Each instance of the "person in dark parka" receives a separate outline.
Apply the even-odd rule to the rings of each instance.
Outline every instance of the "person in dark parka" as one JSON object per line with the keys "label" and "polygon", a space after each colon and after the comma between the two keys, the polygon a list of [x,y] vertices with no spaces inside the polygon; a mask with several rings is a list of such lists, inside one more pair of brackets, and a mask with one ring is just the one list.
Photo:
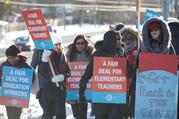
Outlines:
{"label": "person in dark parka", "polygon": [[[139,51],[138,55],[136,59],[135,66],[134,66],[136,70],[138,68],[139,56],[140,52],[154,53],[163,54],[176,54],[175,51],[175,50],[171,42],[172,38],[171,37],[171,33],[168,24],[166,22],[159,18],[152,18],[150,19],[144,23],[142,31],[142,40]],[[135,89],[136,79],[136,73],[133,73],[133,78],[135,78],[135,80],[132,81],[132,85],[134,91]]]}
{"label": "person in dark parka", "polygon": [[[104,35],[103,42],[99,44],[102,44],[102,46],[96,50],[93,54],[92,58],[86,68],[85,72],[80,81],[80,88],[79,92],[80,100],[83,101],[85,100],[85,92],[84,94],[86,87],[87,83],[92,76],[93,74],[93,57],[101,57],[99,56],[106,57],[112,57],[116,56],[116,43],[118,39],[121,39],[121,35],[117,32],[112,30],[111,31],[107,31]],[[93,103],[93,110],[95,117],[95,119],[118,119],[123,119],[123,115],[121,115],[121,118],[120,118],[119,105],[117,104],[111,104],[97,103]]]}
{"label": "person in dark parka", "polygon": [[[160,53],[163,54],[175,54],[175,51],[171,41],[172,40],[171,33],[169,27],[166,22],[159,18],[152,18],[150,19],[144,23],[142,33],[142,37],[143,41],[141,45],[141,52]],[[158,31],[159,33],[158,38],[156,35]],[[153,33],[153,37],[152,35]]]}
{"label": "person in dark parka", "polygon": [[140,53],[143,52],[149,53],[162,54],[175,54],[175,51],[171,42],[171,33],[169,27],[166,22],[159,18],[152,18],[150,19],[144,23],[142,31],[142,39],[143,39],[141,43],[140,51],[137,57],[135,64],[135,73],[133,73],[133,76],[134,80],[132,80],[132,87],[134,91],[136,88],[136,73],[138,66]]}
{"label": "person in dark parka", "polygon": [[172,42],[173,45],[177,55],[179,55],[179,44],[178,46],[179,42],[179,21],[176,21],[172,22],[168,22],[169,27],[171,32]]}
{"label": "person in dark parka", "polygon": [[[168,22],[169,27],[171,32],[172,39],[172,43],[176,52],[176,55],[179,55],[179,44],[178,46],[179,42],[179,21],[170,21],[172,22]],[[178,71],[179,69],[179,56],[178,58]],[[179,96],[179,92],[178,90],[178,94]],[[177,116],[178,117],[179,117],[178,113]],[[179,100],[178,101],[179,103]],[[179,109],[179,106],[178,107]]]}

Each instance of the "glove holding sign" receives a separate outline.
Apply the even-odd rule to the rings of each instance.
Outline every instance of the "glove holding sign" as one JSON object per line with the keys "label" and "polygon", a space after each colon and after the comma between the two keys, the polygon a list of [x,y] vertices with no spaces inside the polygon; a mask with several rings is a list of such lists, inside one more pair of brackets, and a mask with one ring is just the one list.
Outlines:
{"label": "glove holding sign", "polygon": [[42,60],[41,58],[42,62],[48,62],[48,58],[51,54],[51,51],[49,50],[44,50],[42,54]]}
{"label": "glove holding sign", "polygon": [[58,74],[60,75],[56,75],[52,77],[52,82],[54,83],[63,82],[64,80],[64,75],[62,74]]}

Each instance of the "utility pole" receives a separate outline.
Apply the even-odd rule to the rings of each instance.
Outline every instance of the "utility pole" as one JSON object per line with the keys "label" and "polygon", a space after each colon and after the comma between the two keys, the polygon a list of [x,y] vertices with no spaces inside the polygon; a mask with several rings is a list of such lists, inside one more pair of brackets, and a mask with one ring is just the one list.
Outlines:
{"label": "utility pole", "polygon": [[170,0],[162,0],[163,12],[164,21],[165,19],[166,21],[169,16],[170,18],[170,13],[169,8]]}
{"label": "utility pole", "polygon": [[139,32],[140,30],[140,0],[136,0],[136,27],[138,30]]}
{"label": "utility pole", "polygon": [[62,11],[63,22],[64,30],[66,30],[66,6],[63,6],[62,9],[63,13]]}
{"label": "utility pole", "polygon": [[174,6],[177,18],[179,19],[179,0],[175,0],[175,6]]}

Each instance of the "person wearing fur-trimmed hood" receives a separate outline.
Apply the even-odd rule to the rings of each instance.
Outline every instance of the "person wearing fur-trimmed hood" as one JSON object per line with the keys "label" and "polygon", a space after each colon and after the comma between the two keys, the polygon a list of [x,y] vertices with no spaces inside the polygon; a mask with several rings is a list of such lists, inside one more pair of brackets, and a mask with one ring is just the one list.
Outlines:
{"label": "person wearing fur-trimmed hood", "polygon": [[[150,19],[144,23],[143,27],[142,34],[143,41],[141,47],[141,52],[159,53],[166,54],[174,54],[175,52],[172,45],[171,40],[172,40],[171,35],[171,33],[169,27],[165,21],[159,18],[152,18]],[[156,39],[155,36],[155,34],[158,34],[153,32],[156,32],[157,30],[159,31],[159,35]]]}
{"label": "person wearing fur-trimmed hood", "polygon": [[[139,57],[139,53],[142,52],[152,53],[165,54],[176,54],[173,46],[171,42],[172,38],[171,37],[171,33],[169,27],[165,21],[159,18],[152,18],[150,19],[144,23],[142,31],[142,40],[138,55],[137,56],[134,68],[137,69],[138,67]],[[134,90],[135,90],[135,87],[136,79],[132,81],[132,85]],[[135,74],[134,72],[133,77],[136,78],[136,73]]]}
{"label": "person wearing fur-trimmed hood", "polygon": [[131,83],[133,79],[132,74],[133,76],[134,71],[133,67],[137,56],[139,47],[141,42],[141,38],[142,39],[140,34],[138,33],[137,29],[136,29],[132,27],[124,27],[124,28],[120,30],[120,32],[122,36],[122,41],[124,44],[124,48],[126,52],[127,56],[128,64],[128,78],[127,76],[128,80],[128,85],[129,101],[128,99],[129,106],[128,104],[129,111],[128,115],[131,117],[134,117],[134,112],[135,96],[135,92],[131,87]]}
{"label": "person wearing fur-trimmed hood", "polygon": [[[139,54],[142,52],[148,53],[163,54],[175,54],[175,51],[172,45],[171,40],[171,35],[169,27],[164,20],[163,20],[159,18],[152,18],[150,19],[144,23],[142,31],[142,40],[141,44],[140,51],[137,56],[137,58],[135,64],[135,72],[137,71],[139,60]],[[133,76],[134,80],[132,80],[132,87],[134,91],[136,88],[136,73],[133,73]]]}

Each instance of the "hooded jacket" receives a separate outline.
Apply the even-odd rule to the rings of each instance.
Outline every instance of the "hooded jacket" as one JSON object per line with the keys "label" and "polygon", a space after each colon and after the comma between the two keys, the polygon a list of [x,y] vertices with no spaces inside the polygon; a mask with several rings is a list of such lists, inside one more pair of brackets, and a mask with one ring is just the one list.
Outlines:
{"label": "hooded jacket", "polygon": [[102,56],[106,57],[115,56],[116,48],[116,43],[117,39],[116,38],[117,32],[111,31],[109,31],[105,33],[104,36],[102,44],[99,45],[101,46],[98,46],[97,50],[93,53],[92,58],[87,66],[86,70],[85,71],[85,72],[80,81],[80,90],[81,90],[85,91],[86,87],[86,85],[89,80],[92,76],[93,70],[93,58],[96,56]]}
{"label": "hooded jacket", "polygon": [[[157,53],[168,54],[172,54],[174,53],[174,49],[172,49],[171,38],[171,33],[169,27],[166,23],[166,22],[161,19],[157,18],[152,18],[150,19],[144,23],[142,31],[142,35],[143,41],[141,47],[141,51],[144,52]],[[160,36],[161,34],[160,41],[160,45],[156,48],[152,48],[152,43],[150,42],[153,42],[151,38],[149,36],[150,32],[149,31],[149,24],[153,23],[151,22],[156,22],[160,24]]]}
{"label": "hooded jacket", "polygon": [[128,34],[132,36],[132,41],[133,39],[132,43],[130,43],[127,47],[124,43],[124,47],[127,53],[127,57],[129,61],[129,64],[132,65],[134,64],[137,54],[140,44],[142,39],[140,35],[137,31],[137,30],[131,27],[124,27],[120,32],[122,36],[122,41],[124,42],[123,38],[125,38]]}
{"label": "hooded jacket", "polygon": [[[101,42],[97,45],[95,45],[96,51],[93,53],[92,58],[87,66],[87,67],[84,74],[81,79],[80,82],[80,91],[83,91],[84,92],[86,88],[87,83],[92,76],[93,74],[93,58],[96,57],[100,56],[105,57],[111,57],[116,55],[116,43],[118,38],[115,36],[120,36],[118,32],[113,31],[109,31],[104,34],[103,41],[99,41]],[[107,114],[113,110],[114,108],[118,109],[118,105],[114,104],[95,103],[93,103],[93,107],[92,107],[95,115],[102,114]]]}
{"label": "hooded jacket", "polygon": [[[171,42],[172,38],[171,40],[171,33],[169,27],[166,23],[166,22],[161,19],[157,18],[152,18],[150,19],[144,23],[142,33],[143,40],[140,48],[140,52],[158,53],[165,54],[175,54],[175,51]],[[151,41],[149,40],[153,40],[149,38],[149,29],[148,31],[149,24],[153,23],[151,22],[156,22],[160,24],[160,29],[161,29],[160,33],[161,33],[160,42],[161,42],[160,45],[157,50],[153,48],[152,49]],[[134,80],[132,80],[132,90],[135,90],[136,80],[136,73],[133,73],[133,76]],[[135,70],[136,70],[137,70],[139,61],[139,52],[135,63]],[[137,72],[135,71],[133,71],[135,72]]]}

